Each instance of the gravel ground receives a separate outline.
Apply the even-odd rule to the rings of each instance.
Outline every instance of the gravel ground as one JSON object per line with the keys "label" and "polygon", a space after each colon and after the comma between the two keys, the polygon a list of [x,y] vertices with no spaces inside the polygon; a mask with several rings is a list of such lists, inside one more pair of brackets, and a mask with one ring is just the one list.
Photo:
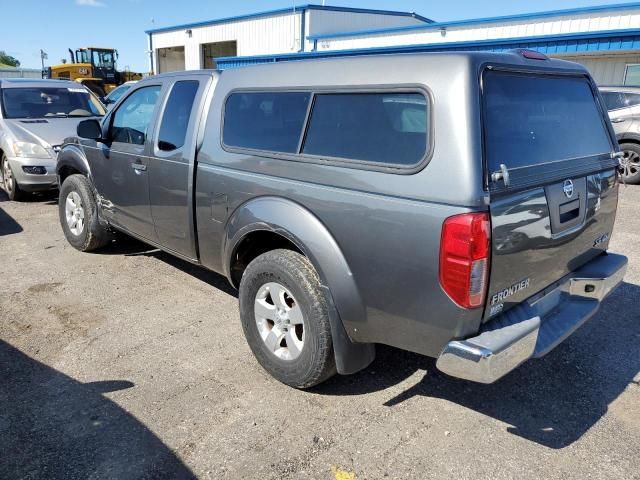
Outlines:
{"label": "gravel ground", "polygon": [[235,293],[221,276],[197,268],[137,242],[123,239],[99,254],[80,254],[66,243],[58,223],[55,197],[38,197],[26,203],[12,203],[0,192],[0,277],[3,283],[0,299],[0,478],[95,479],[181,478],[280,479],[340,479],[513,478],[640,479],[640,186],[621,189],[620,208],[611,248],[630,256],[630,267],[624,284],[607,300],[599,314],[547,357],[529,362],[494,385],[485,386],[459,381],[438,373],[432,359],[381,346],[375,363],[357,375],[335,378],[309,392],[296,391],[274,381],[256,364],[242,336]]}

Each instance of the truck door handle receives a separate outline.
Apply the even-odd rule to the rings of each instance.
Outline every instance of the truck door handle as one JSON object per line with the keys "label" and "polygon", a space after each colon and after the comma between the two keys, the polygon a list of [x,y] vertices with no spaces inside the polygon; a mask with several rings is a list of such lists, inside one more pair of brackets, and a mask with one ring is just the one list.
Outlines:
{"label": "truck door handle", "polygon": [[131,164],[131,166],[135,171],[138,175],[139,174],[147,170],[147,166],[144,164],[139,160],[135,161],[137,162]]}
{"label": "truck door handle", "polygon": [[615,118],[610,120],[612,121],[610,122],[615,123],[621,123],[625,121],[627,119],[623,118]]}

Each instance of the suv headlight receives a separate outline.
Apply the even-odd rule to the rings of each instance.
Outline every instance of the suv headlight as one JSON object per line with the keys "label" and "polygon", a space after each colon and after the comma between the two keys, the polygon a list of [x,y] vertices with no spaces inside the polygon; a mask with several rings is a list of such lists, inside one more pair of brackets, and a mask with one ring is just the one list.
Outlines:
{"label": "suv headlight", "polygon": [[13,149],[16,156],[20,157],[41,158],[51,158],[50,155],[46,149],[40,145],[34,143],[24,142],[15,142],[13,145]]}

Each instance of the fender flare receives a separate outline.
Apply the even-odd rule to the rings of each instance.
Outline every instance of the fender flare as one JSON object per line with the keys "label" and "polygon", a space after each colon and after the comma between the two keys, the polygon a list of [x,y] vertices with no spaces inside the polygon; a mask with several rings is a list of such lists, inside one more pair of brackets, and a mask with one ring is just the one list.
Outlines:
{"label": "fender flare", "polygon": [[263,196],[249,201],[237,208],[228,220],[222,247],[222,257],[224,261],[224,272],[231,281],[231,264],[239,245],[248,234],[257,231],[269,231],[283,236],[295,245],[311,262],[318,272],[330,309],[330,318],[337,371],[342,374],[354,373],[369,365],[375,357],[375,348],[373,344],[353,342],[352,338],[357,338],[358,326],[366,320],[366,311],[350,268],[338,244],[322,222],[312,213],[302,206],[290,200],[272,196]]}
{"label": "fender flare", "polygon": [[70,168],[79,172],[87,177],[93,186],[93,180],[88,162],[80,146],[76,144],[65,144],[61,149],[57,157],[56,172],[60,182],[61,172],[66,168]]}
{"label": "fender flare", "polygon": [[59,187],[62,187],[62,179],[61,174],[65,168],[69,168],[85,176],[88,181],[96,199],[98,216],[98,220],[103,226],[108,227],[109,225],[103,214],[101,198],[96,188],[90,167],[85,155],[80,145],[73,143],[64,144],[57,157],[56,170]]}

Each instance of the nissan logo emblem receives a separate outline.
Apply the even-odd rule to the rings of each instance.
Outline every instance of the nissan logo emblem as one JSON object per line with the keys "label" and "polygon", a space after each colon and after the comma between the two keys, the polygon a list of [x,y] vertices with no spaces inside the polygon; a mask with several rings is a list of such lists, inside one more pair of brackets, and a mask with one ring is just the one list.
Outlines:
{"label": "nissan logo emblem", "polygon": [[567,198],[571,198],[573,196],[574,190],[574,186],[572,180],[568,179],[564,181],[563,186],[563,191],[565,195]]}

